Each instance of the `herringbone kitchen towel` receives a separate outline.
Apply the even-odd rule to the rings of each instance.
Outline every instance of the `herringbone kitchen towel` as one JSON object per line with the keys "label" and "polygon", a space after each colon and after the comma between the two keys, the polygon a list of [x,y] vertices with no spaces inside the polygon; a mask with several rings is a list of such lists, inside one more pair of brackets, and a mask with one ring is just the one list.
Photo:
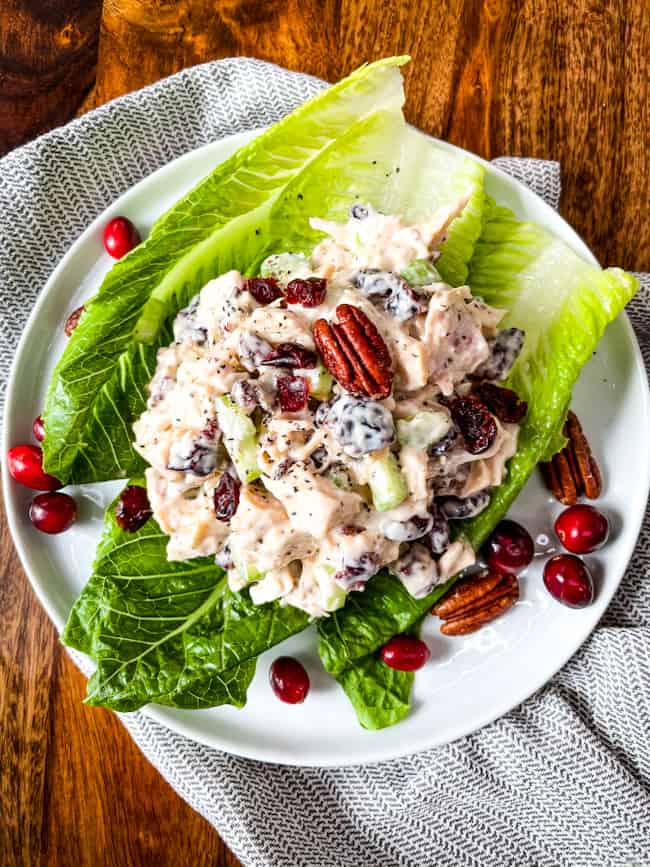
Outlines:
{"label": "herringbone kitchen towel", "polygon": [[[637,549],[622,585],[598,629],[568,665],[539,693],[496,723],[454,744],[408,758],[364,767],[322,770],[272,766],[230,756],[181,738],[139,713],[121,717],[134,740],[180,795],[211,822],[247,867],[584,867],[650,865],[650,580],[650,521],[646,520]],[[127,188],[169,160],[218,137],[274,122],[323,86],[322,82],[253,60],[237,58],[196,67],[108,105],[8,155],[0,163],[0,372],[4,384],[16,343],[34,299],[60,257],[90,221]],[[560,187],[557,163],[505,158],[498,163],[557,207]],[[648,365],[650,361],[650,281],[646,277],[630,311]]]}

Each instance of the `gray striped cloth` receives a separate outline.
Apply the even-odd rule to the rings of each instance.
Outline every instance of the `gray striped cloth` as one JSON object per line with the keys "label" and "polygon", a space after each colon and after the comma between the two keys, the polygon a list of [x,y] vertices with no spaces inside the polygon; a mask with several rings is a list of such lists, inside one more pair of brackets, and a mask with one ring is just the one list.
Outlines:
{"label": "gray striped cloth", "polygon": [[[498,721],[461,741],[404,759],[355,768],[311,769],[266,765],[224,754],[176,735],[138,712],[121,719],[140,749],[184,799],[211,822],[246,867],[592,867],[650,865],[650,580],[650,521],[646,520],[635,554],[620,589],[595,633],[556,677],[536,695]],[[317,80],[254,60],[232,59],[195,67],[107,105],[15,151],[0,161],[0,368],[3,399],[8,366],[30,308],[52,268],[84,228],[118,196],[156,168],[186,152],[223,136],[274,122],[325,85]],[[559,165],[550,162],[505,158],[497,163],[556,207],[559,199]],[[647,276],[630,312],[646,361],[650,364],[650,282]]]}

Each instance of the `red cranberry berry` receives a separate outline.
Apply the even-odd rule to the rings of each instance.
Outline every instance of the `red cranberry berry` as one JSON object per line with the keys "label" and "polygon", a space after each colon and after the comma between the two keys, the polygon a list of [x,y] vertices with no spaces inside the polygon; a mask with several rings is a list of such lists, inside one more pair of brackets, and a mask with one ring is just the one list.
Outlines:
{"label": "red cranberry berry", "polygon": [[426,644],[421,640],[415,637],[403,635],[397,635],[390,639],[382,648],[380,652],[380,658],[390,668],[401,671],[414,671],[423,667],[430,657],[430,652]]}
{"label": "red cranberry berry", "polygon": [[609,523],[606,517],[601,512],[591,505],[579,504],[568,508],[561,513],[555,523],[555,531],[562,545],[569,551],[575,554],[584,554],[592,552],[601,547],[607,540],[609,533]]}
{"label": "red cranberry berry", "polygon": [[45,430],[43,421],[42,416],[39,415],[33,422],[32,429],[33,435],[35,439],[39,442],[43,441],[45,437]]}
{"label": "red cranberry berry", "polygon": [[236,479],[228,472],[224,472],[219,481],[213,495],[213,501],[216,518],[220,521],[227,522],[233,517],[238,507],[240,495],[240,482]]}
{"label": "red cranberry berry", "polygon": [[249,292],[258,303],[264,305],[269,304],[282,296],[282,291],[277,282],[274,278],[249,278],[244,281],[243,290]]}
{"label": "red cranberry berry", "polygon": [[583,561],[578,557],[571,554],[561,554],[550,558],[545,565],[543,576],[544,583],[548,591],[556,600],[569,607],[580,608],[587,606],[594,600],[594,583],[591,573]]}
{"label": "red cranberry berry", "polygon": [[286,299],[288,304],[297,304],[307,307],[313,307],[322,304],[326,295],[327,283],[326,279],[313,277],[305,279],[294,279],[287,284]]}
{"label": "red cranberry berry", "polygon": [[9,472],[13,479],[25,486],[40,491],[53,491],[62,487],[61,483],[51,475],[44,472],[42,451],[40,447],[28,444],[14,446],[8,450],[7,457]]}
{"label": "red cranberry berry", "polygon": [[64,493],[42,493],[33,498],[29,511],[29,517],[32,523],[39,531],[50,534],[57,534],[67,530],[76,519],[76,503],[72,497]]}
{"label": "red cranberry berry", "polygon": [[309,393],[308,382],[302,377],[282,376],[277,378],[277,389],[279,402],[281,410],[285,412],[297,412],[303,409],[308,404]]}
{"label": "red cranberry berry", "polygon": [[103,241],[106,252],[114,258],[119,260],[140,243],[141,239],[137,230],[131,221],[127,217],[119,216],[110,220],[105,226],[103,236]]}
{"label": "red cranberry berry", "polygon": [[120,528],[128,532],[137,532],[147,521],[151,517],[152,511],[149,502],[146,489],[142,486],[130,485],[121,492],[116,508],[116,521]]}
{"label": "red cranberry berry", "polygon": [[64,331],[67,337],[70,337],[72,333],[76,328],[82,315],[85,311],[85,306],[83,305],[75,309],[68,317],[64,326]]}
{"label": "red cranberry berry", "polygon": [[275,347],[264,359],[261,364],[265,366],[275,366],[293,368],[314,368],[317,363],[317,358],[316,353],[311,351],[300,345],[288,343],[283,343]]}
{"label": "red cranberry berry", "polygon": [[301,663],[294,658],[285,656],[276,659],[270,667],[269,678],[271,686],[276,696],[283,702],[293,704],[302,703],[307,696],[310,686],[309,676]]}
{"label": "red cranberry berry", "polygon": [[529,565],[533,558],[534,552],[534,543],[526,529],[516,522],[509,520],[504,520],[499,523],[487,541],[485,548],[485,555],[488,565],[496,571],[515,574]]}

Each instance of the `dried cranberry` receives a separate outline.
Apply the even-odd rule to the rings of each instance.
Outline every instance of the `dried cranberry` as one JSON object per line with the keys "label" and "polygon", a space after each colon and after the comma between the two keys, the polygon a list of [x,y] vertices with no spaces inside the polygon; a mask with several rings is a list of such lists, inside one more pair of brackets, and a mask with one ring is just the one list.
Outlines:
{"label": "dried cranberry", "polygon": [[70,337],[72,333],[76,328],[82,315],[85,311],[85,306],[83,305],[75,309],[68,317],[64,326],[64,331],[67,337]]}
{"label": "dried cranberry", "polygon": [[306,279],[295,279],[287,284],[286,299],[289,304],[299,304],[305,307],[313,307],[322,304],[326,295],[327,285],[327,281],[322,278],[311,277]]}
{"label": "dried cranberry", "polygon": [[455,399],[451,405],[451,412],[452,418],[462,433],[467,451],[472,454],[479,454],[487,450],[493,443],[497,435],[497,428],[495,420],[485,405],[476,397],[469,396]]}
{"label": "dried cranberry", "polygon": [[35,439],[39,442],[43,441],[45,437],[45,432],[44,423],[42,418],[43,417],[39,415],[33,422],[32,429],[33,435]]}
{"label": "dried cranberry", "polygon": [[30,444],[26,444],[11,447],[7,453],[7,463],[9,472],[14,480],[27,487],[41,491],[53,491],[62,487],[61,482],[43,470],[43,457],[41,448]]}
{"label": "dried cranberry", "polygon": [[261,364],[265,366],[273,366],[304,369],[316,367],[317,359],[316,353],[309,350],[304,347],[297,344],[287,343],[282,343],[275,347],[264,359]]}
{"label": "dried cranberry", "polygon": [[475,391],[490,411],[500,420],[507,423],[519,423],[527,412],[527,403],[519,399],[518,395],[513,390],[501,387],[489,382],[483,382],[476,386]]}
{"label": "dried cranberry", "polygon": [[282,292],[277,282],[274,278],[262,278],[261,277],[245,279],[243,289],[249,292],[257,302],[264,305],[269,304],[282,296]]}
{"label": "dried cranberry", "polygon": [[129,485],[122,491],[117,504],[115,513],[116,521],[119,527],[127,532],[137,532],[148,520],[152,516],[152,512],[145,487],[134,485]]}
{"label": "dried cranberry", "polygon": [[342,534],[346,536],[352,536],[357,535],[362,532],[363,532],[363,528],[359,526],[353,525],[343,525],[341,529]]}
{"label": "dried cranberry", "polygon": [[51,534],[58,534],[69,528],[76,518],[76,503],[72,497],[63,493],[43,493],[34,497],[29,510],[29,516],[32,523],[39,531]]}
{"label": "dried cranberry", "polygon": [[308,382],[302,377],[282,376],[277,379],[278,398],[281,410],[287,412],[298,412],[307,406],[309,395]]}
{"label": "dried cranberry", "polygon": [[269,680],[274,693],[282,702],[293,704],[302,703],[308,694],[310,683],[308,674],[302,664],[293,657],[278,657],[272,664],[269,671]]}
{"label": "dried cranberry", "polygon": [[378,564],[377,557],[372,553],[366,553],[353,560],[343,559],[343,567],[334,574],[334,581],[346,591],[359,590],[363,589],[368,580],[375,575],[378,569]]}
{"label": "dried cranberry", "polygon": [[380,652],[380,658],[388,667],[400,671],[414,671],[423,667],[430,657],[430,652],[426,644],[418,638],[404,635],[398,635],[389,640],[382,648]]}
{"label": "dried cranberry", "polygon": [[237,509],[239,502],[241,483],[228,472],[225,472],[221,477],[217,486],[214,492],[213,499],[215,513],[217,520],[224,522],[230,521]]}

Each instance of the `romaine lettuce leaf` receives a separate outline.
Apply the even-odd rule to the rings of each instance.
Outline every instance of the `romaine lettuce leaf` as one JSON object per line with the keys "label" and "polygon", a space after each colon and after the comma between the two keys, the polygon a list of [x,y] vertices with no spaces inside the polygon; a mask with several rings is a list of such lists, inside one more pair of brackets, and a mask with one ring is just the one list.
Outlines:
{"label": "romaine lettuce leaf", "polygon": [[136,534],[121,530],[115,520],[115,503],[107,509],[103,536],[98,548],[92,576],[74,605],[62,636],[63,643],[89,655],[98,667],[88,683],[87,703],[130,712],[150,702],[186,708],[200,708],[223,704],[244,705],[248,686],[254,674],[257,655],[306,627],[310,619],[303,611],[276,603],[254,606],[246,592],[235,594],[228,589],[225,573],[209,557],[183,562],[168,562],[166,555],[167,538],[151,518]]}
{"label": "romaine lettuce leaf", "polygon": [[79,322],[51,378],[44,413],[47,440],[44,444],[44,467],[64,483],[122,478],[141,471],[143,463],[132,447],[131,422],[144,407],[144,391],[153,371],[156,347],[169,341],[169,320],[209,279],[233,267],[245,271],[266,244],[272,207],[285,188],[319,153],[355,123],[378,110],[392,111],[401,125],[402,79],[398,69],[408,58],[398,56],[365,66],[308,102],[235,153],[155,223],[149,238],[113,266]]}
{"label": "romaine lettuce leaf", "polygon": [[[525,346],[508,382],[530,406],[521,428],[517,453],[509,462],[507,478],[496,490],[487,509],[474,519],[463,522],[461,532],[477,550],[510,506],[538,462],[561,442],[560,431],[578,374],[595,349],[608,323],[615,319],[636,290],[636,279],[619,269],[602,270],[579,257],[567,245],[537,225],[519,222],[510,211],[489,202],[483,231],[470,263],[469,282],[475,294],[483,296],[488,303],[509,310],[504,324],[518,326],[526,331]],[[398,581],[383,573],[371,579],[363,593],[353,594],[347,606],[319,623],[321,658],[327,670],[341,680],[351,666],[366,670],[369,657],[393,635],[404,631],[425,613],[452,582],[436,590],[426,599],[413,600]]]}

